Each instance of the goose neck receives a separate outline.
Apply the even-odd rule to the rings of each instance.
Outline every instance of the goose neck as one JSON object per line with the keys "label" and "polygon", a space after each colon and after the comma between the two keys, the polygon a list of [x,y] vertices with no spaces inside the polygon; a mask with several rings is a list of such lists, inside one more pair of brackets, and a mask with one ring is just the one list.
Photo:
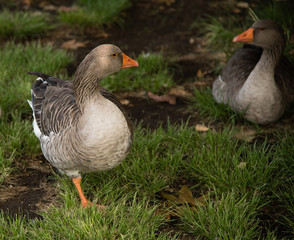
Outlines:
{"label": "goose neck", "polygon": [[282,55],[284,47],[285,46],[281,44],[276,46],[272,48],[267,48],[263,49],[263,52],[259,61],[256,67],[260,68],[267,71],[274,71],[276,66],[278,63]]}
{"label": "goose neck", "polygon": [[73,81],[75,96],[76,100],[76,104],[83,108],[84,105],[92,99],[100,95],[100,88],[99,84],[101,77],[94,74],[88,73],[80,74],[82,73],[78,70]]}

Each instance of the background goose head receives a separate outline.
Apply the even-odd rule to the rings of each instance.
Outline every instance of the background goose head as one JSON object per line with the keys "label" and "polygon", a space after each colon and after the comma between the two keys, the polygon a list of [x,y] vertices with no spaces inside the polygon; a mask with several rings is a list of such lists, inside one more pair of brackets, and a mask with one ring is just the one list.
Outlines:
{"label": "background goose head", "polygon": [[95,79],[99,81],[103,78],[110,74],[117,72],[123,68],[132,67],[138,67],[138,62],[132,59],[123,53],[120,48],[114,45],[110,44],[104,44],[100,45],[91,51],[85,58],[78,67],[75,76],[75,82],[79,79]]}
{"label": "background goose head", "polygon": [[256,22],[255,22],[249,29],[235,37],[232,42],[242,42],[249,43],[256,46],[261,47],[264,49],[269,49],[273,48],[277,45],[281,45],[284,46],[285,44],[285,37],[283,31],[283,30],[277,23],[272,20],[260,20]]}

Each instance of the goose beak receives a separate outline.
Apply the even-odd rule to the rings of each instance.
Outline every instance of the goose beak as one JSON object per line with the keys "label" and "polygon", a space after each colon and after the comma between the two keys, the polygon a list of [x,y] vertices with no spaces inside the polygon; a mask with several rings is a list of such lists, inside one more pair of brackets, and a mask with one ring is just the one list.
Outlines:
{"label": "goose beak", "polygon": [[138,67],[139,65],[137,61],[132,59],[123,53],[122,52],[123,58],[123,63],[121,69],[125,68],[134,67]]}
{"label": "goose beak", "polygon": [[234,36],[233,42],[252,42],[253,40],[253,34],[254,30],[253,28],[249,28],[249,29],[235,37]]}

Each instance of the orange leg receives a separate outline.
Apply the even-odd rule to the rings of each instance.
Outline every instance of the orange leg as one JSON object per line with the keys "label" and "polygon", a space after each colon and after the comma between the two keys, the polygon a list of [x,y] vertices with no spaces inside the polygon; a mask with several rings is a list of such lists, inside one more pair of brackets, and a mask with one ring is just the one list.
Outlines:
{"label": "orange leg", "polygon": [[81,177],[77,177],[79,178],[73,178],[72,180],[75,185],[77,189],[81,200],[81,204],[83,208],[87,207],[89,203],[89,202],[84,195],[82,191],[81,184]]}
{"label": "orange leg", "polygon": [[[90,205],[93,205],[93,203],[87,200],[82,191],[81,184],[81,177],[77,177],[79,178],[73,178],[72,180],[75,185],[77,189],[81,200],[81,204],[83,208],[84,208]],[[100,209],[105,210],[106,208],[106,207],[101,205],[97,205]]]}

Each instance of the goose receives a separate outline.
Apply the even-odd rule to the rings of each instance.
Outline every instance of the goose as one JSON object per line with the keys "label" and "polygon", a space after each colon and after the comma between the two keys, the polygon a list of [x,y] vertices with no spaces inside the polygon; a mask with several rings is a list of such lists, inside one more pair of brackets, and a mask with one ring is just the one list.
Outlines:
{"label": "goose", "polygon": [[[113,168],[120,164],[127,155],[132,144],[132,138],[133,134],[132,125],[124,112],[120,103],[112,94],[100,86],[100,81],[108,75],[119,71],[120,69],[139,66],[138,62],[125,55],[118,47],[110,44],[103,44],[93,49],[84,59],[77,68],[73,82],[57,79],[59,78],[36,72],[28,72],[38,77],[33,85],[31,92],[32,96],[32,101],[27,100],[33,111],[33,129],[36,136],[40,141],[41,147],[43,154],[48,161],[61,172],[71,178],[79,194],[82,207],[86,207],[93,204],[84,196],[81,186],[81,173],[105,171]],[[98,205],[102,209],[106,208],[102,205]]]}
{"label": "goose", "polygon": [[268,124],[279,120],[294,99],[294,68],[283,54],[286,43],[285,37],[282,29],[278,24],[271,20],[258,20],[249,29],[235,37],[232,42],[244,42],[244,47],[236,51],[222,71],[222,75],[215,80],[212,87],[212,93],[216,102],[228,104],[235,112],[244,113],[245,118],[250,121],[259,124]]}

